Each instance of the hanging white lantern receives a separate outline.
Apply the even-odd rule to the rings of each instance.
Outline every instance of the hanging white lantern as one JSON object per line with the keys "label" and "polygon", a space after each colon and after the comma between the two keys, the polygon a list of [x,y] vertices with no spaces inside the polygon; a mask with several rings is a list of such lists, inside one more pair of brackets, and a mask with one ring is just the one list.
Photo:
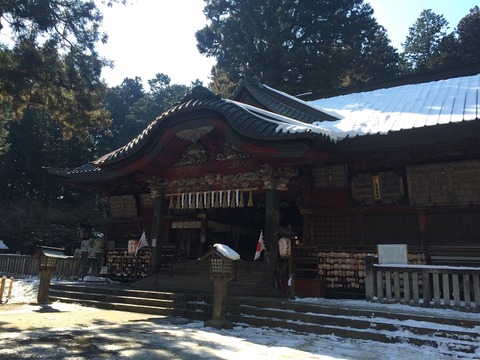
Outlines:
{"label": "hanging white lantern", "polygon": [[289,258],[291,255],[291,241],[289,238],[283,237],[278,240],[278,244],[279,252],[280,256],[284,259]]}

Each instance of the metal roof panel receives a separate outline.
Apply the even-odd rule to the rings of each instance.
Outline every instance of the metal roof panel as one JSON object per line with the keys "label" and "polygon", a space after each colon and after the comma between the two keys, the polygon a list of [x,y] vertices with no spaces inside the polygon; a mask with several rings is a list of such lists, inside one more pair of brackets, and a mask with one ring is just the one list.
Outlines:
{"label": "metal roof panel", "polygon": [[[315,100],[310,103],[327,112],[340,116],[340,120],[327,123],[332,131],[340,138],[374,134],[385,134],[394,131],[466,121],[478,120],[480,81],[480,74],[474,75],[416,84],[411,84],[359,93],[355,93]],[[327,121],[313,123],[316,125],[325,126]]]}

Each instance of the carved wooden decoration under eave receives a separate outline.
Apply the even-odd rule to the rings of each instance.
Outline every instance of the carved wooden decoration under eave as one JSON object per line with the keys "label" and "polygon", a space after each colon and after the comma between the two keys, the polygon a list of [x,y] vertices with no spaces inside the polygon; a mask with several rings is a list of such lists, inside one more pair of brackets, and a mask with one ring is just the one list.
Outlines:
{"label": "carved wooden decoration under eave", "polygon": [[352,182],[352,197],[359,203],[371,204],[374,203],[391,203],[402,202],[404,199],[404,191],[403,180],[401,176],[394,172],[380,172],[373,174],[360,174],[353,177]]}
{"label": "carved wooden decoration under eave", "polygon": [[412,166],[407,167],[407,174],[410,204],[415,205],[433,206],[438,205],[467,205],[480,204],[480,161],[474,160],[470,161],[462,161],[449,163],[431,164]]}
{"label": "carved wooden decoration under eave", "polygon": [[205,163],[209,161],[223,161],[241,159],[247,159],[251,157],[240,152],[233,147],[227,143],[224,144],[221,152],[217,153],[212,153],[213,150],[206,146],[200,141],[192,144],[184,153],[181,158],[178,162],[174,164],[174,167],[186,166]]}
{"label": "carved wooden decoration under eave", "polygon": [[317,167],[312,168],[313,183],[315,188],[323,188],[344,187],[348,187],[349,183],[348,178],[348,170],[346,164],[342,164],[338,165],[333,165],[329,166]]}

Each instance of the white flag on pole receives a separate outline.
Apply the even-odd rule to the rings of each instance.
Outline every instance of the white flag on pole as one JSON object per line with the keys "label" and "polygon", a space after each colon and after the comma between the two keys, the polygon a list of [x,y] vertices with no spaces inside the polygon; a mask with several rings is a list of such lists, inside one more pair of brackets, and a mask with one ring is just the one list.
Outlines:
{"label": "white flag on pole", "polygon": [[261,252],[266,249],[264,243],[263,235],[263,231],[261,230],[255,253],[254,260],[255,261],[260,258]]}
{"label": "white flag on pole", "polygon": [[139,250],[145,247],[149,247],[149,245],[147,241],[145,231],[143,231],[143,233],[137,245],[135,253],[135,257],[137,255]]}

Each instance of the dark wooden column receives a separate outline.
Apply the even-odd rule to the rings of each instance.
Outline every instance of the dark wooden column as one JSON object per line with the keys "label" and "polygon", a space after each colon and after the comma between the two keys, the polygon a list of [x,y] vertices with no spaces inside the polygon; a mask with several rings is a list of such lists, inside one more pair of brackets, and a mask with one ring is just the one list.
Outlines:
{"label": "dark wooden column", "polygon": [[164,204],[163,197],[163,190],[160,190],[157,197],[155,199],[155,205],[152,224],[151,235],[152,243],[154,238],[156,241],[156,246],[152,248],[152,253],[151,262],[150,266],[151,270],[156,270],[159,260],[161,249],[164,244],[166,240],[165,227],[165,222],[167,210],[167,206]]}
{"label": "dark wooden column", "polygon": [[428,246],[427,241],[427,215],[425,210],[421,209],[418,212],[418,219],[419,239],[419,244],[421,248],[421,249],[425,250]]}
{"label": "dark wooden column", "polygon": [[365,243],[365,233],[364,229],[365,225],[365,218],[364,211],[362,211],[362,209],[357,207],[357,211],[355,213],[355,245],[364,245]]}
{"label": "dark wooden column", "polygon": [[276,233],[279,231],[279,220],[280,216],[279,211],[280,211],[279,206],[280,202],[279,197],[279,191],[275,189],[268,189],[266,193],[265,236],[264,240],[265,242],[265,246],[268,252],[268,262],[266,267],[265,276],[265,281],[273,281],[273,276],[278,260],[278,245]]}
{"label": "dark wooden column", "polygon": [[206,214],[201,214],[197,217],[202,220],[201,221],[200,236],[199,248],[199,252],[198,257],[200,257],[204,255],[209,249],[209,247],[207,243],[208,221],[205,215]]}

